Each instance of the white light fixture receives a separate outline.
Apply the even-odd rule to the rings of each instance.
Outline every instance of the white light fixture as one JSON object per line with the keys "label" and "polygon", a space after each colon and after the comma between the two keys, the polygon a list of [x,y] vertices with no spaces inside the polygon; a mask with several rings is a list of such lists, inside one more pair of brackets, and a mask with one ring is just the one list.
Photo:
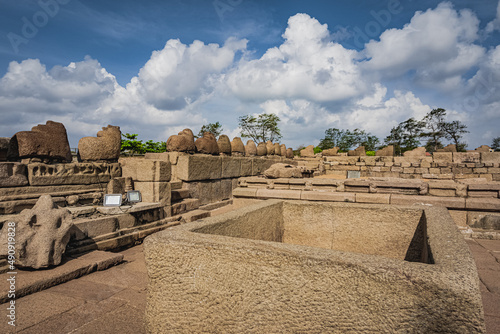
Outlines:
{"label": "white light fixture", "polygon": [[103,205],[106,206],[113,206],[117,207],[121,206],[122,202],[122,195],[120,194],[107,194],[105,195],[104,196],[104,200]]}
{"label": "white light fixture", "polygon": [[127,201],[130,203],[137,203],[142,201],[142,197],[140,191],[135,190],[133,191],[127,191]]}

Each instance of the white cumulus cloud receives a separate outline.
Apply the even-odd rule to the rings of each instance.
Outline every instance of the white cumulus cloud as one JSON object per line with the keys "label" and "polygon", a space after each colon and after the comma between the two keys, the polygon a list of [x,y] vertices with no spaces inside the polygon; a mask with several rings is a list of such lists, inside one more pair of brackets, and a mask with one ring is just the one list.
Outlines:
{"label": "white cumulus cloud", "polygon": [[252,60],[242,60],[235,69],[228,74],[227,83],[229,88],[235,95],[244,100],[260,101],[291,98],[298,99],[306,99],[318,102],[333,101],[351,98],[360,94],[364,89],[364,84],[361,78],[359,68],[356,63],[357,51],[346,49],[339,44],[330,41],[330,34],[326,24],[321,24],[315,19],[306,14],[296,14],[289,19],[287,28],[283,35],[285,41],[278,47],[270,48],[261,58]]}

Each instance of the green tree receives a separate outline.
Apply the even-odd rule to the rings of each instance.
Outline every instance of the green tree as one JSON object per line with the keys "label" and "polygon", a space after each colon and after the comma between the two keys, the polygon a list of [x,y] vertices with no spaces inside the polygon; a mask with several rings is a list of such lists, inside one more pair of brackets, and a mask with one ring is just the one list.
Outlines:
{"label": "green tree", "polygon": [[147,142],[143,144],[143,149],[144,153],[150,152],[155,153],[167,152],[166,151],[166,142],[155,142],[152,140],[148,140]]}
{"label": "green tree", "polygon": [[320,142],[318,146],[320,148],[323,150],[330,149],[334,147],[338,147],[345,133],[345,131],[344,130],[340,130],[336,128],[330,128],[326,130],[325,131],[325,136]]}
{"label": "green tree", "polygon": [[446,122],[442,125],[442,129],[444,133],[445,139],[452,140],[456,147],[458,152],[464,152],[467,145],[465,142],[459,142],[463,136],[463,134],[468,133],[467,126],[459,121],[454,121],[452,122]]}
{"label": "green tree", "polygon": [[336,128],[330,128],[325,131],[325,136],[319,143],[318,147],[323,150],[335,147],[338,147],[340,152],[346,152],[353,148],[360,146],[365,146],[365,150],[371,151],[375,150],[379,142],[378,138],[363,130],[357,129],[357,128],[352,131],[347,129],[348,130],[340,130]]}
{"label": "green tree", "polygon": [[344,134],[339,144],[339,149],[344,152],[357,147],[361,146],[365,146],[365,150],[371,151],[375,150],[376,146],[379,144],[379,140],[377,137],[370,134],[363,130],[357,128],[352,131],[350,130],[345,130]]}
{"label": "green tree", "polygon": [[441,141],[434,141],[434,139],[430,138],[426,143],[425,147],[427,152],[433,153],[434,152],[438,149],[440,149],[444,148],[444,146]]}
{"label": "green tree", "polygon": [[494,151],[500,151],[500,137],[497,137],[493,139],[491,147]]}
{"label": "green tree", "polygon": [[223,130],[222,126],[218,121],[215,123],[209,123],[205,125],[202,126],[197,136],[196,137],[198,138],[203,137],[204,132],[208,132],[212,133],[217,139],[220,136]]}
{"label": "green tree", "polygon": [[132,156],[137,153],[143,153],[143,144],[141,140],[137,140],[138,134],[131,134],[127,133],[123,134],[122,132],[122,136],[125,138],[121,140],[121,152],[122,152],[130,156]]}
{"label": "green tree", "polygon": [[398,155],[402,155],[406,151],[414,149],[420,146],[420,142],[419,138],[422,136],[422,132],[426,124],[422,121],[417,121],[413,118],[411,118],[401,123],[397,126],[392,128],[389,136],[386,137],[384,141],[387,145],[393,145],[395,149],[395,153]]}
{"label": "green tree", "polygon": [[242,130],[241,133],[241,138],[251,138],[255,143],[261,142],[265,142],[269,140],[273,142],[277,141],[282,138],[278,125],[280,118],[276,115],[263,113],[256,117],[251,115],[241,116],[239,119],[239,126]]}
{"label": "green tree", "polygon": [[427,143],[431,152],[435,152],[439,147],[437,146],[441,143],[441,139],[445,137],[444,125],[445,123],[446,110],[441,108],[437,108],[429,112],[423,119],[427,132],[423,132],[422,135],[424,137],[428,137],[429,139]]}

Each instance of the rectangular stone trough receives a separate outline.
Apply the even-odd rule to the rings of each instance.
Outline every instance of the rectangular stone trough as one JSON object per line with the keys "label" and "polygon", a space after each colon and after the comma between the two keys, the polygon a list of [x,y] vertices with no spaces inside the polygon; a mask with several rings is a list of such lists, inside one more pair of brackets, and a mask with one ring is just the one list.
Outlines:
{"label": "rectangular stone trough", "polygon": [[428,206],[413,207],[269,200],[242,209],[169,229],[148,237],[144,244],[149,280],[146,319],[147,330],[151,333],[441,333],[485,333],[483,312],[478,277],[474,261],[466,244],[446,209]]}

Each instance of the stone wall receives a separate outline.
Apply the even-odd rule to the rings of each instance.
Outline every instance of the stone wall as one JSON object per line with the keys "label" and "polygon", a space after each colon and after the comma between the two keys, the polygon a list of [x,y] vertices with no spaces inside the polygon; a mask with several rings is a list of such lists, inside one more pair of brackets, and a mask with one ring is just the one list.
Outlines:
{"label": "stone wall", "polygon": [[[248,176],[255,176],[260,175],[273,164],[283,162],[297,164],[295,161],[279,156],[251,157],[223,156],[217,156],[202,154],[190,154],[178,152],[170,152],[166,153],[149,153],[145,155],[145,161],[150,160],[171,164],[171,182],[182,181],[184,188],[188,189],[191,197],[199,199],[202,205],[220,201],[232,198],[232,191],[238,186],[238,178]],[[128,176],[126,169],[124,167],[124,176]]]}
{"label": "stone wall", "polygon": [[[444,207],[448,209],[456,224],[467,237],[495,239],[500,239],[500,186],[500,182],[487,182],[481,179],[441,180],[401,179],[388,178],[346,179],[339,180],[326,178],[304,179],[266,179],[259,177],[244,177],[239,180],[239,187],[233,190],[234,198],[259,199],[286,199],[328,202],[345,202],[377,204],[411,205],[420,204]],[[482,225],[491,225],[484,229]]]}
{"label": "stone wall", "polygon": [[31,208],[42,194],[50,194],[56,203],[64,206],[71,201],[83,204],[90,204],[97,200],[101,199],[107,184],[112,179],[121,176],[121,166],[117,163],[70,163],[52,164],[34,163],[26,164],[15,162],[0,162],[0,214],[12,214],[17,213],[26,208]]}
{"label": "stone wall", "polygon": [[[145,240],[144,249],[149,280],[145,322],[149,333],[191,333],[195,332],[256,333],[304,332],[311,333],[389,333],[418,331],[424,333],[450,332],[485,333],[479,281],[470,251],[445,210],[441,208],[425,207],[416,208],[358,205],[343,203],[314,203],[267,201],[218,216],[171,228],[151,236]],[[428,240],[432,261],[421,263],[405,261],[397,257],[363,254],[359,252],[336,250],[335,242],[350,235],[354,229],[344,229],[346,220],[360,226],[354,233],[366,235],[364,240],[374,242],[373,234],[377,234],[378,240],[391,241],[391,237],[401,237],[398,227],[380,231],[366,219],[358,219],[358,210],[372,210],[375,217],[383,217],[392,224],[412,225],[416,234],[409,232],[404,235],[410,246],[416,238],[418,225],[426,226],[427,235],[420,236],[420,240]],[[318,220],[322,227],[307,231],[316,234],[333,234],[335,238],[332,249],[309,247],[313,241],[308,237],[308,246],[287,243],[287,232],[300,238],[311,222]],[[292,208],[303,205],[308,212],[322,214],[301,219]],[[400,214],[418,211],[419,215],[408,224]],[[288,227],[296,230],[286,232],[286,221],[298,222]]]}
{"label": "stone wall", "polygon": [[331,156],[323,158],[326,170],[326,174],[332,174],[342,176],[346,176],[348,171],[360,171],[362,177],[390,177],[412,179],[442,179],[446,180],[472,178],[484,178],[490,181],[500,181],[500,152],[467,152],[463,153],[441,152],[437,152],[430,156],[415,157],[353,156]]}

